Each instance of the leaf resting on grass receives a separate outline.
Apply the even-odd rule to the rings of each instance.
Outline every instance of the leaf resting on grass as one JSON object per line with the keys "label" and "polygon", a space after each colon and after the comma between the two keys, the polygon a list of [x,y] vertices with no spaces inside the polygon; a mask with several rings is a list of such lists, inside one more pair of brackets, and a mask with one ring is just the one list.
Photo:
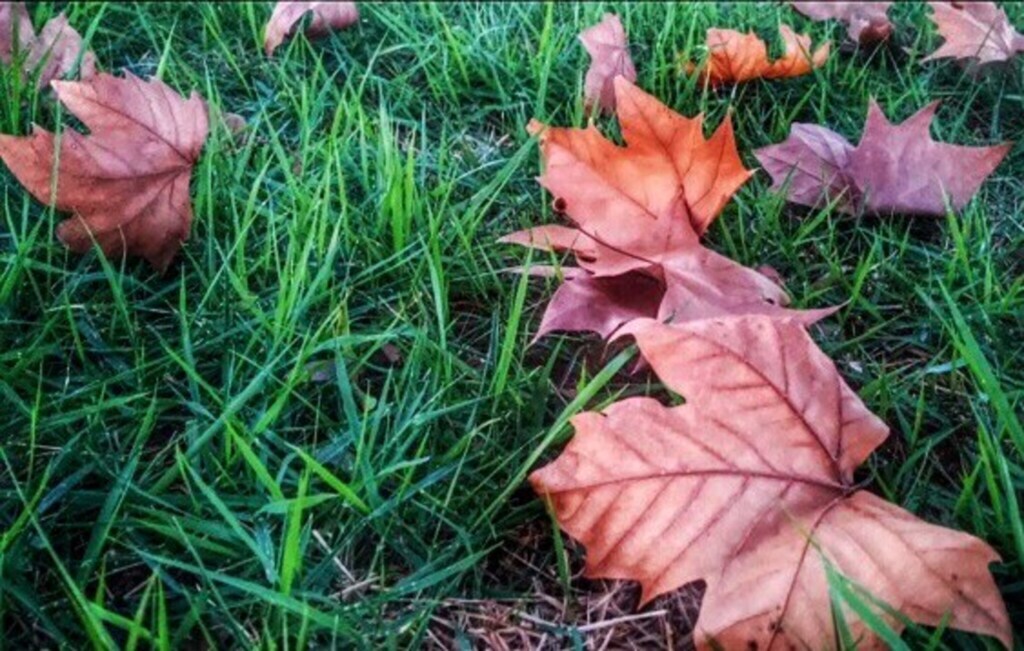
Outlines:
{"label": "leaf resting on grass", "polygon": [[39,201],[75,215],[58,225],[57,235],[73,252],[84,253],[90,249],[94,238],[106,255],[115,257],[125,253],[143,257],[159,270],[165,270],[189,233],[192,215],[189,186],[192,169],[206,140],[208,129],[207,107],[195,92],[187,101],[158,79],[144,81],[128,73],[123,79],[101,74],[87,82],[52,82],[58,98],[91,132],[88,137],[68,128],[61,133],[57,179],[52,179],[58,136],[36,126],[29,137],[0,136],[0,156],[15,176]]}
{"label": "leaf resting on grass", "polygon": [[891,124],[876,103],[871,101],[861,142],[855,148],[840,135],[818,125],[794,124],[787,141],[756,150],[755,155],[773,179],[773,189],[787,188],[789,201],[813,207],[835,198],[839,210],[850,213],[865,212],[875,214],[897,213],[910,215],[941,216],[946,214],[947,199],[954,210],[960,211],[1009,152],[1010,144],[985,147],[969,147],[936,142],[928,132],[939,103],[931,103],[899,125]]}
{"label": "leaf resting on grass", "polygon": [[[666,407],[650,398],[631,398],[572,419],[577,433],[558,459],[529,476],[535,491],[549,501],[562,528],[586,546],[586,576],[640,581],[643,603],[692,581],[705,580],[707,587],[694,636],[699,649],[832,649],[836,640],[824,562],[913,621],[934,626],[947,621],[952,627],[994,636],[1009,648],[1011,635],[1007,611],[987,566],[1000,558],[985,542],[966,534],[930,524],[856,486],[853,472],[888,435],[888,429],[842,380],[833,364],[797,323],[748,315],[672,326],[642,320],[625,327],[665,385],[687,398],[684,406]],[[845,617],[861,648],[885,648],[882,642],[851,612]],[[904,626],[896,617],[879,614],[896,631]]]}

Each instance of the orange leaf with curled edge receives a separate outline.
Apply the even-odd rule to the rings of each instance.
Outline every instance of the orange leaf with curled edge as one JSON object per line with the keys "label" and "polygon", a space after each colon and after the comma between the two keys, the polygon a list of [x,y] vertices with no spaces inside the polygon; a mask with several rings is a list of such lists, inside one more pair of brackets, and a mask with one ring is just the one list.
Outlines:
{"label": "orange leaf with curled edge", "polygon": [[[701,116],[686,119],[620,76],[615,78],[619,124],[626,144],[623,148],[607,139],[592,125],[584,129],[551,127],[532,121],[529,130],[540,137],[546,168],[538,182],[554,194],[558,205],[583,233],[598,243],[598,264],[638,268],[678,247],[698,240],[722,210],[728,200],[751,175],[740,160],[731,123],[728,118],[708,140],[703,137]],[[621,259],[633,255],[633,263]]]}
{"label": "orange leaf with curled edge", "polygon": [[824,64],[829,54],[831,44],[827,43],[812,51],[810,36],[796,34],[791,28],[784,24],[779,27],[785,46],[783,56],[774,61],[769,61],[766,44],[753,32],[745,34],[734,30],[713,28],[708,30],[706,39],[708,54],[706,62],[700,67],[689,61],[682,66],[686,74],[698,73],[707,83],[714,85],[743,82],[759,78],[769,79],[794,77],[807,74]]}
{"label": "orange leaf with curled edge", "polygon": [[58,210],[75,213],[57,227],[57,235],[73,251],[80,253],[90,250],[94,239],[108,257],[124,253],[145,257],[156,269],[164,271],[189,233],[192,214],[189,192],[190,174],[205,142],[208,130],[207,107],[195,92],[187,101],[156,78],[146,82],[128,73],[124,79],[102,74],[87,82],[52,82],[58,98],[90,131],[88,137],[68,128],[59,135],[59,161],[54,171],[58,136],[36,127],[28,138],[0,135],[0,156],[21,184],[41,202],[54,205]]}
{"label": "orange leaf with curled edge", "polygon": [[[535,491],[548,500],[561,527],[586,547],[586,576],[634,580],[642,585],[642,603],[690,582],[704,580],[707,587],[693,637],[699,649],[832,649],[839,638],[833,624],[825,561],[864,590],[913,621],[932,626],[943,625],[996,637],[1009,648],[1012,636],[1007,611],[987,566],[1000,558],[986,543],[969,535],[930,524],[858,487],[853,472],[888,435],[888,429],[841,379],[834,365],[797,323],[750,315],[672,325],[639,320],[626,328],[665,385],[687,398],[684,406],[666,407],[650,398],[631,398],[611,405],[602,413],[582,413],[571,420],[577,432],[559,458],[529,476]],[[859,648],[884,648],[883,644],[852,611],[843,613]],[[877,614],[898,632],[904,623],[884,611]]]}
{"label": "orange leaf with curled edge", "polygon": [[355,2],[291,1],[281,1],[276,4],[265,29],[264,49],[267,55],[271,55],[294,31],[296,25],[306,13],[312,13],[312,20],[305,32],[308,38],[322,37],[333,30],[344,29],[358,22],[359,12]]}

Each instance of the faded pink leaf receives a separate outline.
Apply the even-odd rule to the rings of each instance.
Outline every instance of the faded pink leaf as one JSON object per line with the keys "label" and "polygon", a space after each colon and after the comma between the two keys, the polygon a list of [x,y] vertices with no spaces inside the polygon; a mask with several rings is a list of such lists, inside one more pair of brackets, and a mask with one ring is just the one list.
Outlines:
{"label": "faded pink leaf", "polygon": [[833,307],[810,310],[789,310],[790,298],[783,288],[766,276],[702,246],[695,245],[667,260],[664,266],[665,290],[658,311],[657,319],[677,324],[695,320],[742,314],[764,315],[776,318],[794,320],[808,326],[834,313],[838,308]]}
{"label": "faded pink leaf", "polygon": [[31,44],[26,61],[26,70],[32,74],[38,74],[37,88],[46,88],[52,80],[62,77],[72,70],[81,52],[81,62],[78,70],[80,79],[84,81],[95,77],[97,66],[96,56],[90,51],[83,51],[83,40],[79,33],[69,24],[64,14],[62,13],[46,23],[39,35]]}
{"label": "faded pink leaf", "polygon": [[756,150],[755,156],[774,181],[773,190],[787,187],[789,201],[799,204],[814,207],[825,201],[840,200],[840,209],[850,211],[857,200],[857,189],[848,177],[851,154],[854,148],[845,138],[822,126],[810,124],[793,123],[788,140]]}
{"label": "faded pink leaf", "polygon": [[946,196],[955,211],[961,210],[1011,149],[1009,144],[986,147],[959,146],[935,141],[930,136],[929,129],[939,102],[928,105],[899,125],[890,123],[876,103],[872,100],[863,136],[850,157],[849,174],[855,179],[867,210],[876,213],[894,212],[915,215],[944,215],[946,211]]}
{"label": "faded pink leaf", "polygon": [[636,81],[636,71],[628,50],[625,32],[618,16],[614,14],[605,14],[601,22],[583,31],[578,37],[591,57],[591,64],[586,73],[584,89],[585,100],[588,106],[598,105],[604,111],[614,111],[616,95],[614,83],[615,76],[622,76],[630,82]]}
{"label": "faded pink leaf", "polygon": [[24,2],[0,2],[0,61],[8,65],[17,51],[24,51],[34,39],[35,35],[31,20]]}
{"label": "faded pink leaf", "polygon": [[568,280],[559,286],[550,300],[534,341],[552,332],[558,331],[581,332],[592,332],[608,339],[621,325],[638,318],[651,318],[657,315],[665,290],[663,284],[655,278],[641,272],[635,271],[623,275],[610,277],[597,277],[590,275]]}
{"label": "faded pink leaf", "polygon": [[955,211],[961,210],[1003,159],[1009,150],[1010,144],[985,147],[970,147],[938,142],[931,138],[929,131],[938,103],[928,105],[899,125],[890,123],[876,103],[872,100],[861,142],[853,150],[842,137],[822,127],[811,125],[794,125],[790,137],[782,143],[757,150],[755,154],[772,177],[774,190],[788,185],[789,199],[796,203],[813,206],[840,196],[839,209],[850,213],[862,211],[875,214],[898,213],[910,215],[942,216],[946,214],[946,199]]}
{"label": "faded pink leaf", "polygon": [[1015,30],[1003,10],[993,2],[930,2],[933,20],[939,33],[946,40],[938,49],[922,61],[951,57],[961,59],[977,59],[980,64],[1007,60],[1019,51],[1024,50],[1024,37]]}

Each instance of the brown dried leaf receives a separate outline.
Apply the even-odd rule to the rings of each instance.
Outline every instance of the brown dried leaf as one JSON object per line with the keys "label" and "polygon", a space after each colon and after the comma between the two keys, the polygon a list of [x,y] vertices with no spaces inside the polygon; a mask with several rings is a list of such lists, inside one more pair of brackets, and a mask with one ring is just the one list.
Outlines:
{"label": "brown dried leaf", "polygon": [[223,121],[226,128],[230,131],[232,135],[237,135],[243,132],[248,126],[246,119],[239,114],[231,112],[227,112],[222,114]]}
{"label": "brown dried leaf", "polygon": [[893,27],[886,13],[893,3],[889,1],[864,2],[848,1],[817,1],[815,2],[790,2],[797,11],[817,21],[835,19],[845,23],[850,39],[863,45],[867,45],[888,39],[892,32]]}
{"label": "brown dried leaf", "polygon": [[977,59],[980,64],[1007,60],[1018,52],[1024,49],[1024,37],[1015,30],[1003,10],[992,2],[930,2],[933,12],[931,17],[939,33],[945,40],[941,47],[922,61],[927,61],[940,58]]}
{"label": "brown dried leaf", "polygon": [[583,31],[578,37],[593,60],[585,76],[584,89],[585,102],[589,106],[597,105],[604,111],[615,111],[615,94],[614,78],[621,75],[631,82],[636,81],[636,71],[629,53],[625,32],[618,16],[614,14],[605,14],[601,22]]}
{"label": "brown dried leaf", "polygon": [[344,29],[358,22],[359,13],[355,2],[324,2],[320,1],[306,2],[281,1],[275,5],[270,19],[266,26],[264,47],[267,55],[271,55],[282,42],[293,34],[296,25],[307,12],[312,12],[312,20],[305,33],[310,39],[324,36],[333,30]]}
{"label": "brown dried leaf", "polygon": [[783,188],[789,183],[788,198],[795,203],[812,206],[840,196],[838,208],[846,212],[864,211],[875,214],[898,213],[913,215],[942,216],[946,214],[946,198],[954,210],[961,210],[1009,151],[1010,144],[987,147],[967,147],[938,142],[931,138],[929,131],[938,103],[928,105],[899,125],[890,123],[876,103],[872,100],[861,142],[854,148],[840,135],[817,125],[795,124],[787,141],[757,150],[755,154],[773,180],[773,189]]}
{"label": "brown dried leaf", "polygon": [[687,75],[696,72],[708,83],[714,85],[743,82],[759,78],[785,78],[805,75],[824,64],[829,54],[830,44],[826,43],[812,52],[810,36],[796,34],[791,28],[784,24],[779,27],[785,46],[783,57],[769,62],[766,44],[753,32],[745,34],[734,30],[712,28],[707,31],[708,58],[702,67],[692,63],[685,63],[682,68]]}
{"label": "brown dried leaf", "polygon": [[[73,252],[82,253],[90,249],[94,238],[107,256],[126,254],[142,256],[158,269],[164,271],[188,235],[192,216],[189,194],[190,175],[208,133],[207,109],[202,99],[194,92],[187,101],[159,80],[144,81],[128,73],[123,80],[104,73],[87,82],[52,82],[58,98],[91,131],[88,137],[70,129],[62,131],[56,180],[53,176],[56,135],[36,127],[28,138],[0,135],[0,156],[22,184],[40,201],[75,215],[58,225],[57,235]],[[51,186],[57,190],[51,199]]]}
{"label": "brown dried leaf", "polygon": [[[602,413],[587,412],[572,419],[577,434],[558,459],[530,475],[533,488],[550,503],[562,528],[587,547],[586,576],[636,580],[642,585],[642,602],[701,579],[708,585],[694,636],[698,648],[831,649],[837,644],[824,568],[825,559],[845,576],[914,621],[933,626],[941,624],[994,636],[1009,647],[1011,635],[1007,612],[987,566],[999,557],[988,545],[972,536],[926,523],[894,505],[858,489],[854,471],[888,435],[888,429],[844,383],[833,364],[798,324],[761,316],[743,316],[670,326],[651,321],[634,322],[624,330],[635,336],[645,358],[668,387],[686,397],[686,405],[668,408],[649,398],[631,398],[612,405]],[[844,615],[860,648],[884,648],[882,642],[849,610]],[[899,619],[879,613],[897,631],[904,626]]]}

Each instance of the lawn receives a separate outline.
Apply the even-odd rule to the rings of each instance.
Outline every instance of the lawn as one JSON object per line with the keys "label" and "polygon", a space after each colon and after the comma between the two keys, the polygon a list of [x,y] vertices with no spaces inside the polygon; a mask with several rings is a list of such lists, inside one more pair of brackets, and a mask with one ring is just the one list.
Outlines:
{"label": "lawn", "polygon": [[[108,71],[158,77],[183,94],[195,89],[218,111],[239,113],[249,125],[237,138],[217,119],[191,184],[195,216],[191,239],[164,275],[142,262],[69,254],[53,234],[62,216],[38,204],[5,170],[0,170],[0,535],[0,648],[402,648],[687,646],[701,591],[692,586],[638,611],[634,585],[583,579],[582,549],[563,538],[524,478],[571,438],[568,416],[660,388],[628,374],[636,351],[580,336],[552,336],[530,343],[554,284],[509,273],[530,254],[495,241],[509,231],[555,220],[548,195],[534,180],[540,169],[538,146],[524,128],[531,117],[557,125],[585,125],[580,89],[588,58],[575,36],[609,10],[619,13],[629,37],[639,85],[685,116],[705,112],[711,129],[731,112],[745,164],[756,168],[753,149],[784,140],[793,121],[825,124],[856,143],[872,96],[895,121],[942,99],[933,133],[938,140],[975,145],[1024,140],[1024,70],[1020,60],[976,75],[949,60],[920,63],[939,43],[923,2],[894,6],[895,38],[878,50],[839,49],[845,31],[836,23],[812,23],[781,3],[575,4],[368,4],[358,25],[315,42],[297,36],[268,58],[261,48],[269,4],[46,3],[33,7],[36,25],[63,8]],[[797,307],[843,306],[811,332],[866,403],[894,432],[859,477],[875,492],[926,519],[977,535],[997,549],[1005,562],[992,566],[1020,641],[1024,634],[1024,417],[1024,152],[1018,144],[963,212],[945,219],[857,218],[785,204],[762,171],[745,184],[707,235],[708,246],[748,266],[770,265],[782,275]],[[700,57],[706,27],[754,29],[777,48],[780,20],[837,48],[824,67],[805,77],[713,89],[679,74],[678,56]],[[2,79],[0,132],[22,134],[68,121],[55,101]],[[912,648],[996,648],[993,641],[961,633],[913,629],[903,637]],[[1014,24],[1024,29],[1024,6],[1006,5]]]}

